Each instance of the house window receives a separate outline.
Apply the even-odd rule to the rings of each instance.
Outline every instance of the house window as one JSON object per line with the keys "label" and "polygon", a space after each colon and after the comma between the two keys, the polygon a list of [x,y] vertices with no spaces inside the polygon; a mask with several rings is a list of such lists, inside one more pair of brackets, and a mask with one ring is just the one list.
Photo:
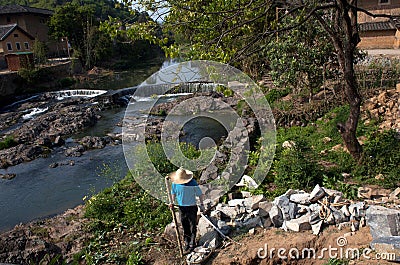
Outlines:
{"label": "house window", "polygon": [[389,5],[390,4],[390,0],[378,0],[378,4],[381,5]]}
{"label": "house window", "polygon": [[14,35],[15,38],[18,38],[19,36],[16,32]]}
{"label": "house window", "polygon": [[21,46],[19,42],[14,43],[16,44],[16,48],[17,50],[21,50]]}
{"label": "house window", "polygon": [[8,42],[7,45],[7,47],[8,51],[12,51],[12,44]]}
{"label": "house window", "polygon": [[29,43],[28,42],[24,42],[25,50],[29,50]]}

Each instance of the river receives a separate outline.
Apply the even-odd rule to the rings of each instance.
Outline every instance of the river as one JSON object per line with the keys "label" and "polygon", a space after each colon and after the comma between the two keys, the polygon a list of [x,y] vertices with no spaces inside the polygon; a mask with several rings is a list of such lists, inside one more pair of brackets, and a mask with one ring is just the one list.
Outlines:
{"label": "river", "polygon": [[[54,150],[49,157],[36,159],[30,162],[21,164],[0,170],[0,173],[12,173],[17,175],[13,180],[0,180],[0,231],[8,230],[18,224],[55,215],[83,203],[84,197],[88,197],[111,185],[125,176],[128,170],[121,145],[106,146],[102,149],[87,151],[82,157],[65,157],[64,153],[65,147],[61,147]],[[186,141],[197,145],[200,139],[207,135],[216,140],[227,133],[216,121],[204,119],[194,119],[184,127]],[[95,126],[76,136],[78,138],[85,135],[102,136],[108,133],[121,133],[121,128],[116,125],[123,120],[126,108],[117,108],[101,112],[102,117]],[[103,89],[129,87],[137,85],[159,69],[152,64],[148,68],[124,73],[129,76],[121,78],[113,85],[111,79],[95,89]],[[136,101],[138,117],[142,117],[140,104],[151,104],[155,98],[148,98],[144,101]],[[58,163],[59,167],[53,168],[48,166],[53,163]],[[167,61],[160,67],[165,67],[174,62]],[[66,146],[74,144],[72,139],[66,142]],[[162,100],[173,100],[175,97],[167,97]],[[215,128],[210,136],[210,127]],[[74,162],[73,166],[69,165],[70,160]]]}

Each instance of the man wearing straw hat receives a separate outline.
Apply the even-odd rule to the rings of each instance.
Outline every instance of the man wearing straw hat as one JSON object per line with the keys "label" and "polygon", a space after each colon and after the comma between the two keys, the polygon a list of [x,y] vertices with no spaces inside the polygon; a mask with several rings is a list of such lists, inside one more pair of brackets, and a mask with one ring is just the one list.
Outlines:
{"label": "man wearing straw hat", "polygon": [[[171,192],[172,202],[176,201],[179,208],[181,222],[183,227],[184,235],[185,246],[184,251],[192,251],[196,245],[195,243],[197,228],[197,214],[198,208],[196,202],[196,197],[199,197],[200,203],[200,211],[204,212],[203,199],[203,195],[195,179],[193,179],[193,172],[182,168],[179,168],[178,170],[172,173],[168,176],[172,182],[172,187]],[[170,208],[172,209],[174,203],[170,203]]]}

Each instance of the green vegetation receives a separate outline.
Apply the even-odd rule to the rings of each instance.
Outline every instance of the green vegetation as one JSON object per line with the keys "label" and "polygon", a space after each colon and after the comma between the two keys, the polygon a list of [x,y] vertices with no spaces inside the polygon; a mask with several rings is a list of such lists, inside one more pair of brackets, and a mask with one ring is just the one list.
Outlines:
{"label": "green vegetation", "polygon": [[21,78],[23,83],[30,85],[34,84],[38,82],[42,79],[46,77],[46,73],[48,73],[48,70],[45,68],[22,68],[18,70],[18,74]]}
{"label": "green vegetation", "polygon": [[324,264],[327,265],[348,265],[349,263],[349,261],[344,259],[338,259],[330,258],[327,263]]}
{"label": "green vegetation", "polygon": [[[89,230],[94,236],[85,250],[76,257],[77,260],[84,259],[90,264],[118,263],[135,264],[144,264],[142,254],[160,234],[166,225],[172,221],[171,215],[166,205],[162,202],[154,198],[139,186],[135,180],[136,177],[144,177],[140,173],[144,172],[146,165],[139,164],[136,169],[122,180],[86,201],[86,208],[85,217],[90,218]],[[150,156],[151,160],[159,172],[165,174],[170,173],[178,168],[167,159],[164,153],[161,143],[155,142],[148,142],[146,150],[139,149],[135,151],[135,156],[142,157],[146,151]],[[129,240],[129,244],[116,248],[111,248],[108,243],[114,239],[123,238],[129,235],[135,235],[135,239]],[[199,152],[192,145],[181,143],[180,147],[185,155],[192,159],[199,156]],[[102,174],[110,177],[112,167],[105,165]]]}
{"label": "green vegetation", "polygon": [[[134,180],[130,173],[124,179],[86,201],[86,208],[85,217],[90,218],[89,231],[94,235],[86,248],[76,259],[85,259],[88,264],[120,263],[135,264],[142,264],[141,252],[149,247],[150,239],[159,235],[162,230],[171,220],[171,216],[167,206],[152,197],[141,188]],[[135,235],[126,245],[113,248],[108,243],[114,240],[121,240],[126,237]]]}
{"label": "green vegetation", "polygon": [[12,136],[7,136],[4,140],[0,141],[0,150],[6,149],[17,145],[18,144],[14,139]]}
{"label": "green vegetation", "polygon": [[[316,183],[332,189],[342,191],[347,198],[354,199],[357,195],[357,189],[359,185],[367,183],[382,185],[387,188],[395,188],[400,184],[398,179],[400,159],[398,151],[400,147],[399,135],[395,131],[378,132],[374,122],[367,126],[362,124],[358,129],[357,136],[367,135],[364,145],[364,157],[360,162],[356,162],[350,154],[337,147],[342,144],[340,135],[336,128],[337,123],[346,119],[349,109],[346,105],[334,109],[316,122],[305,127],[295,126],[288,128],[277,128],[277,147],[275,157],[271,169],[263,183],[258,189],[251,191],[256,194],[264,194],[273,197],[286,191],[288,187],[293,188],[309,190],[313,188]],[[247,173],[251,176],[258,159],[260,152],[255,145],[256,149],[250,152]],[[374,178],[379,174],[383,174],[384,180],[378,180]],[[282,147],[285,141],[288,147]],[[342,173],[347,173],[350,177],[345,178],[346,174]],[[271,190],[271,184],[276,188]]]}

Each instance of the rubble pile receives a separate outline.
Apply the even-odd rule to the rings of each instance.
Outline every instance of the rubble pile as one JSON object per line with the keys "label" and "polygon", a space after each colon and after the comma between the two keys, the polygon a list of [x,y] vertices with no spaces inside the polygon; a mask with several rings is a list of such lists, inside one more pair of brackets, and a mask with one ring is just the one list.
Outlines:
{"label": "rubble pile", "polygon": [[[272,201],[268,201],[263,195],[257,195],[251,196],[249,192],[241,192],[242,199],[231,194],[231,199],[226,203],[219,203],[215,205],[209,215],[209,219],[227,236],[232,230],[246,231],[253,235],[256,227],[269,228],[275,227],[288,231],[293,231],[297,232],[310,230],[313,234],[318,235],[322,230],[324,226],[335,225],[340,231],[347,227],[345,236],[350,236],[361,227],[369,226],[372,237],[371,248],[377,251],[386,251],[390,250],[400,258],[400,210],[371,204],[365,201],[355,202],[346,200],[341,192],[316,185],[310,193],[300,190],[289,189],[286,193],[276,198]],[[212,240],[213,237],[218,238],[218,234],[205,218],[201,217],[198,224],[198,235],[200,239],[199,244]],[[173,223],[165,229],[165,235],[173,239]],[[390,193],[391,197],[395,196],[397,201],[400,192],[400,188]]]}
{"label": "rubble pile", "polygon": [[399,109],[400,101],[400,86],[398,85],[397,89],[388,90],[380,93],[379,95],[369,99],[364,103],[362,107],[363,119],[365,123],[370,123],[371,119],[383,121],[379,124],[380,129],[387,130],[392,129],[400,131],[400,107]]}
{"label": "rubble pile", "polygon": [[[344,199],[341,192],[324,188],[317,185],[311,193],[307,193],[301,190],[289,190],[284,194],[275,198],[272,202],[268,202],[263,195],[258,195],[246,198],[229,200],[227,204],[218,203],[210,215],[222,231],[229,231],[233,228],[237,228],[250,229],[258,226],[263,228],[274,227],[296,232],[308,230],[312,230],[315,235],[319,234],[323,225],[336,225],[340,228],[346,226],[350,226],[352,231],[358,230],[360,226],[365,226],[365,221],[366,205],[364,202],[352,203]],[[199,234],[202,235],[206,233],[210,227],[200,219],[199,224]]]}

